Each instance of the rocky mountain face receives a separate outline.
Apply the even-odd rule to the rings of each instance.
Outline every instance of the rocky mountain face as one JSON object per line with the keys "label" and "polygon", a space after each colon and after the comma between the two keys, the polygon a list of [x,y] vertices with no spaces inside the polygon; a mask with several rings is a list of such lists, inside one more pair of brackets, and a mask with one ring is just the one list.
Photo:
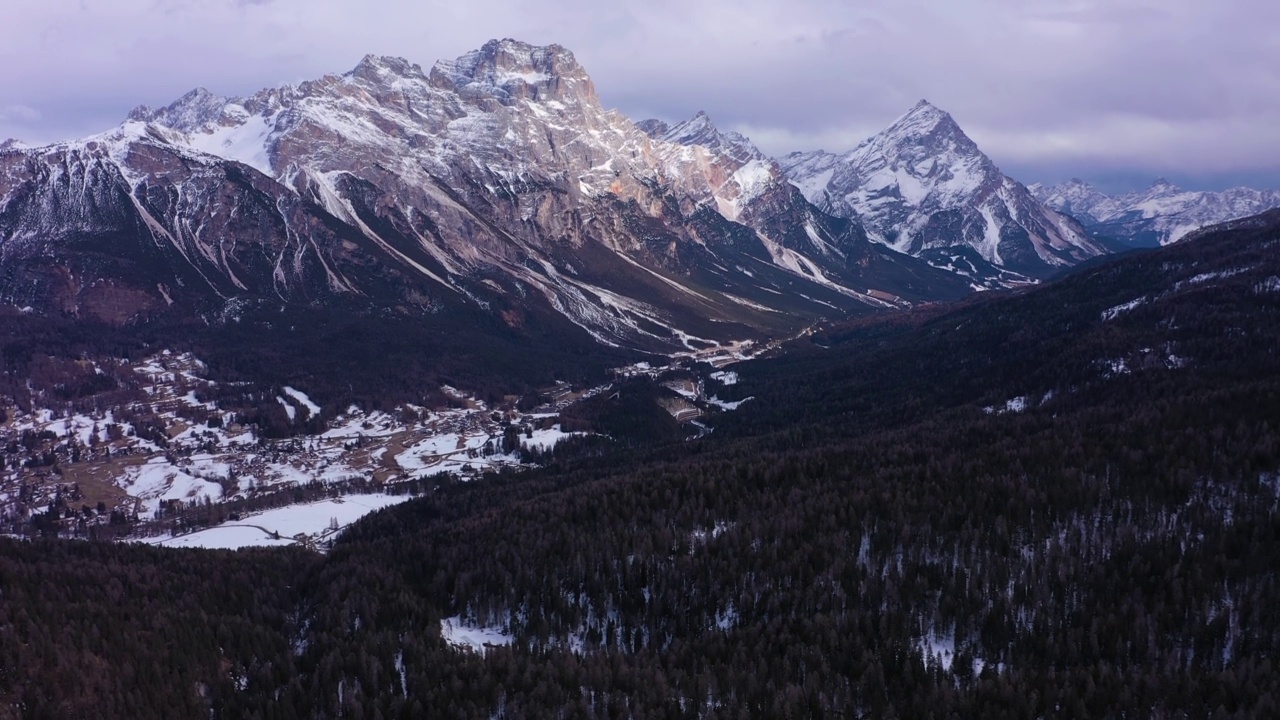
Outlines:
{"label": "rocky mountain face", "polygon": [[164,108],[137,107],[121,127],[87,140],[34,149],[0,149],[0,301],[123,322],[156,312],[189,308],[212,314],[244,302],[335,303],[426,314],[477,307],[516,329],[532,314],[559,315],[604,344],[651,348],[693,348],[800,327],[818,316],[960,296],[968,287],[954,276],[869,241],[858,221],[822,213],[788,184],[781,168],[739,136],[719,133],[704,115],[659,133],[602,107],[587,73],[566,49],[502,40],[426,71],[404,59],[368,56],[353,71],[232,99],[197,89]]}
{"label": "rocky mountain face", "polygon": [[1178,241],[1197,229],[1260,213],[1280,206],[1280,190],[1257,190],[1240,187],[1219,192],[1185,191],[1163,179],[1156,180],[1148,189],[1117,195],[1107,195],[1078,178],[1056,185],[1034,185],[1029,188],[1041,202],[1080,221],[1096,235],[1111,237],[1134,246],[1164,245]]}
{"label": "rocky mountain face", "polygon": [[1060,269],[1108,252],[1106,247],[1093,240],[1079,223],[1044,206],[1021,184],[1005,176],[946,113],[923,100],[886,129],[844,155],[822,151],[793,153],[781,161],[787,175],[809,200],[828,213],[862,220],[871,239],[968,277],[974,282],[989,286],[1022,279],[1047,277]]}

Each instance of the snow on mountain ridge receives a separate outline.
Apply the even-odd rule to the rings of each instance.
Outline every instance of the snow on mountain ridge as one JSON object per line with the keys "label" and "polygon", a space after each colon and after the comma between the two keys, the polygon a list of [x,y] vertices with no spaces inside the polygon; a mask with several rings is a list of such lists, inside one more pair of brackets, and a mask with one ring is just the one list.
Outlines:
{"label": "snow on mountain ridge", "polygon": [[748,162],[753,159],[764,159],[763,155],[748,138],[736,132],[719,130],[705,111],[699,111],[693,118],[666,129],[659,138],[663,141],[685,146],[699,145],[713,151],[727,152],[740,162]]}
{"label": "snow on mountain ridge", "polygon": [[1099,234],[1108,235],[1139,245],[1170,244],[1185,237],[1199,228],[1257,214],[1280,206],[1280,190],[1258,190],[1240,186],[1217,192],[1183,190],[1162,177],[1147,188],[1118,195],[1107,195],[1082,180],[1075,179],[1053,186],[1036,185],[1031,189],[1040,200],[1049,206],[1078,218],[1090,226]]}
{"label": "snow on mountain ridge", "polygon": [[160,124],[173,129],[188,132],[217,119],[227,104],[228,99],[216,95],[201,87],[197,87],[164,108],[153,109],[145,105],[134,108],[128,115],[129,120]]}
{"label": "snow on mountain ridge", "polygon": [[792,153],[782,160],[787,176],[813,203],[839,216],[862,219],[870,237],[902,252],[922,257],[956,247],[972,248],[997,276],[1004,268],[1042,278],[1061,267],[1104,253],[1077,224],[1038,204],[1023,186],[1004,175],[946,112],[923,100],[881,132],[841,155],[827,152]]}
{"label": "snow on mountain ridge", "polygon": [[535,98],[548,94],[554,99],[562,101],[598,101],[590,78],[571,52],[556,44],[540,47],[509,39],[489,41],[479,49],[465,54],[454,60],[440,60],[432,67],[431,78],[438,85],[455,89],[462,95],[489,95],[506,96],[513,100],[531,96]]}
{"label": "snow on mountain ridge", "polygon": [[[220,300],[269,289],[285,299],[327,293],[367,296],[397,271],[427,282],[412,290],[411,306],[436,308],[452,292],[488,309],[495,301],[478,296],[476,287],[522,301],[530,293],[607,345],[640,340],[647,346],[741,333],[852,303],[881,307],[937,293],[953,297],[959,287],[921,263],[870,249],[859,225],[822,217],[787,183],[778,165],[736,133],[720,133],[705,115],[683,125],[685,134],[656,139],[618,112],[602,107],[589,77],[567,49],[500,40],[424,71],[405,59],[368,55],[352,71],[229,99],[196,89],[162,109],[137,108],[111,138],[112,152],[99,155],[103,202],[82,204],[89,215],[109,206],[126,236],[136,214],[156,243],[173,248]],[[62,189],[50,185],[16,231],[54,237],[69,230],[56,224]],[[36,152],[12,157],[13,182],[26,183]],[[66,146],[40,162],[56,169],[66,162]],[[359,268],[345,262],[371,253],[382,259]],[[403,281],[378,287],[376,293],[410,292]],[[777,290],[798,280],[804,293],[791,297]],[[630,295],[609,288],[624,274]],[[791,305],[781,315],[773,308],[775,294]],[[116,191],[116,175],[128,180],[123,196]],[[1,176],[0,198],[12,194]]]}

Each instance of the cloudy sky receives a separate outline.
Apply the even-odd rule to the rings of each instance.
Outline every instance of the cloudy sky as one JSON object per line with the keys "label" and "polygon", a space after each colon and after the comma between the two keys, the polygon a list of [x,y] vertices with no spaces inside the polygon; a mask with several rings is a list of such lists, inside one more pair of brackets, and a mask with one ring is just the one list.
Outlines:
{"label": "cloudy sky", "polygon": [[228,96],[348,70],[366,53],[403,56],[426,67],[500,36],[567,46],[590,72],[604,102],[634,117],[684,118],[704,108],[720,126],[744,132],[772,154],[801,149],[847,150],[924,98],[947,110],[1007,173],[1028,183],[1080,176],[1115,189],[1144,185],[1159,174],[1192,188],[1219,188],[1235,184],[1280,187],[1280,3],[1261,0],[557,0],[4,0],[5,41],[0,50],[0,135],[37,143],[82,136],[117,125],[133,105],[164,105],[197,85]]}

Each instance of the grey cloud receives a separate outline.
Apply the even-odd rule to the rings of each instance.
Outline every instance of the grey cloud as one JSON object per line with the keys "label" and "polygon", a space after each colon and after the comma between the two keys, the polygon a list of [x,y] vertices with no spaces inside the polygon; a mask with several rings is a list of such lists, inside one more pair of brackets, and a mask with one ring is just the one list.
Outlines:
{"label": "grey cloud", "polygon": [[40,120],[42,116],[39,110],[22,104],[15,104],[0,108],[0,122],[12,122],[16,124],[29,124]]}

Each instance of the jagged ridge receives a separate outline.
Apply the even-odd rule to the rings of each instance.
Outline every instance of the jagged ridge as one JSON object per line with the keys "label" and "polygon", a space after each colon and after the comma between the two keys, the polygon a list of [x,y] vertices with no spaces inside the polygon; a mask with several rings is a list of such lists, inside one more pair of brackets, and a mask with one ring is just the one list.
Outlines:
{"label": "jagged ridge", "polygon": [[1156,180],[1149,188],[1120,195],[1108,195],[1077,178],[1054,186],[1034,185],[1029,188],[1041,202],[1061,212],[1077,218],[1096,234],[1112,237],[1135,246],[1165,245],[1178,241],[1200,228],[1260,213],[1280,206],[1280,190],[1260,190],[1238,187],[1219,192],[1185,191],[1162,178]]}
{"label": "jagged ridge", "polygon": [[961,260],[973,268],[975,280],[996,285],[1014,278],[1007,271],[1031,277],[1045,277],[1062,268],[1108,251],[1093,241],[1078,223],[1040,205],[1022,185],[1004,175],[947,113],[923,100],[884,130],[843,155],[821,151],[789,154],[782,162],[787,174],[808,199],[833,214],[862,220],[871,238],[906,253],[952,267]]}
{"label": "jagged ridge", "polygon": [[[144,248],[165,258],[127,281],[86,266],[65,279],[61,308],[97,313],[85,290],[103,278],[129,287],[137,312],[177,300],[161,286],[176,274],[198,274],[205,283],[174,282],[212,305],[253,296],[312,302],[335,298],[435,312],[454,301],[511,308],[532,303],[558,312],[604,343],[654,347],[702,347],[721,340],[797,328],[820,315],[959,296],[966,288],[942,272],[868,244],[859,224],[826,216],[792,191],[779,168],[739,136],[719,134],[705,117],[682,126],[687,136],[652,138],[626,118],[601,106],[588,75],[567,50],[501,39],[427,72],[403,59],[368,56],[350,73],[259,92],[250,98],[221,98],[199,89],[163,109],[137,108],[122,128],[91,140],[35,150],[10,149],[0,156],[0,233],[10,265],[32,264],[22,238],[39,237],[46,256],[109,232],[125,239],[110,251],[115,265],[128,265]],[[93,180],[58,184],[50,169],[89,153],[99,165]],[[0,287],[11,301],[41,306],[43,290]],[[219,224],[217,218],[270,217],[283,207],[300,214],[254,224]],[[242,189],[228,195],[210,190],[230,184]],[[152,205],[169,197],[163,212]]]}

